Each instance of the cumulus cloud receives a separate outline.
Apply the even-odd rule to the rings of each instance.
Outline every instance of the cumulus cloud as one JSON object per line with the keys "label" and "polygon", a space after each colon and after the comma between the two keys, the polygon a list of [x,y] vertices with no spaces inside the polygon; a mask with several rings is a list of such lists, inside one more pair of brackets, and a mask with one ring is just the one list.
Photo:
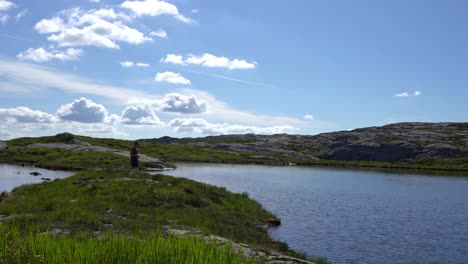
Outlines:
{"label": "cumulus cloud", "polygon": [[155,36],[161,38],[167,38],[167,32],[160,28],[161,29],[159,29],[156,31],[154,31],[150,32],[150,36]]}
{"label": "cumulus cloud", "polygon": [[150,64],[140,62],[124,61],[122,62],[120,62],[120,65],[123,67],[127,67],[125,68],[132,67],[150,67]]}
{"label": "cumulus cloud", "polygon": [[16,108],[0,108],[0,120],[11,123],[53,123],[57,121],[56,117],[47,113],[40,111],[31,109],[27,107],[18,107]]}
{"label": "cumulus cloud", "polygon": [[258,134],[274,134],[290,132],[296,130],[298,130],[291,126],[278,126],[264,127],[250,126],[230,124],[229,123],[215,124],[207,122],[205,119],[199,118],[177,118],[169,121],[169,126],[174,127],[177,132],[193,132],[212,135],[217,134],[245,134],[249,133]]}
{"label": "cumulus cloud", "polygon": [[107,9],[91,10],[85,11],[79,8],[73,8],[59,12],[58,15],[50,19],[43,19],[37,23],[34,28],[38,32],[42,34],[52,34],[47,37],[49,41],[57,43],[60,46],[90,46],[110,48],[119,48],[118,42],[124,42],[132,44],[139,44],[152,39],[136,29],[126,25],[123,21],[131,19],[126,15],[121,13],[117,13],[112,9]]}
{"label": "cumulus cloud", "polygon": [[21,52],[17,54],[17,58],[21,60],[30,60],[38,62],[43,62],[53,60],[69,61],[78,60],[83,53],[82,49],[69,48],[63,51],[56,50],[48,51],[43,48],[39,48],[35,49],[30,48],[25,51]]}
{"label": "cumulus cloud", "polygon": [[166,57],[163,58],[162,57],[161,62],[174,64],[178,64],[182,65],[185,64],[183,57],[184,56],[172,54],[167,54]]}
{"label": "cumulus cloud", "polygon": [[167,112],[173,112],[185,114],[195,114],[202,113],[206,111],[208,107],[208,103],[206,101],[198,99],[196,96],[192,95],[188,96],[176,93],[171,93],[165,95],[164,99],[157,103],[156,102],[156,107],[162,111]]}
{"label": "cumulus cloud", "polygon": [[393,96],[400,97],[405,97],[416,96],[416,97],[421,95],[422,93],[419,91],[414,91],[412,94],[407,92],[404,92],[396,94]]}
{"label": "cumulus cloud", "polygon": [[150,105],[144,105],[142,106],[129,106],[124,109],[120,118],[120,123],[128,125],[158,125],[163,124]]}
{"label": "cumulus cloud", "polygon": [[201,56],[197,56],[189,54],[185,60],[182,55],[168,54],[162,58],[160,62],[169,63],[183,65],[193,64],[208,67],[225,68],[230,70],[241,69],[252,69],[256,67],[256,64],[253,62],[248,62],[244,60],[234,59],[232,60],[226,57],[221,57],[217,56],[207,53],[206,53]]}
{"label": "cumulus cloud", "polygon": [[190,85],[191,83],[191,81],[184,77],[179,73],[170,72],[170,71],[160,73],[160,72],[157,73],[154,80],[158,82],[166,82],[174,84],[179,84]]}
{"label": "cumulus cloud", "polygon": [[2,12],[7,11],[15,6],[15,4],[9,1],[4,0],[0,0],[0,12]]}
{"label": "cumulus cloud", "polygon": [[314,117],[312,115],[308,114],[307,114],[305,115],[304,116],[304,120],[314,120]]}
{"label": "cumulus cloud", "polygon": [[138,16],[146,15],[151,16],[170,15],[178,19],[183,22],[192,24],[193,20],[184,16],[180,14],[176,6],[170,3],[164,1],[156,0],[143,0],[141,1],[126,1],[121,4],[122,8],[130,9],[132,12]]}
{"label": "cumulus cloud", "polygon": [[100,123],[109,121],[109,113],[103,105],[95,103],[92,101],[83,97],[79,98],[70,103],[65,105],[62,105],[57,112],[57,116],[62,120],[67,121],[72,121],[84,123]]}

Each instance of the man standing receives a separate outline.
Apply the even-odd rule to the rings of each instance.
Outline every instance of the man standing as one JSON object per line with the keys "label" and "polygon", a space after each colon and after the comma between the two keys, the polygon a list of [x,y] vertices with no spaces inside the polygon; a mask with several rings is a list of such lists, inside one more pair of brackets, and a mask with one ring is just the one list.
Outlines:
{"label": "man standing", "polygon": [[138,150],[139,144],[136,140],[134,144],[134,145],[130,150],[131,167],[134,168],[138,168],[139,166],[138,162],[139,154]]}

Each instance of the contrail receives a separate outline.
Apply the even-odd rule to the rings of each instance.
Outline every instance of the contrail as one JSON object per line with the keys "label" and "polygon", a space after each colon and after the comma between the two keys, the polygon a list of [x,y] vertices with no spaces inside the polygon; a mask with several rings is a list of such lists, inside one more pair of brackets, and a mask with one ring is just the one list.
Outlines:
{"label": "contrail", "polygon": [[[182,69],[176,69],[185,72],[193,73],[206,76],[222,79],[232,81],[246,84],[271,88],[275,88],[275,86],[273,85],[266,84],[254,82],[238,79],[220,75],[212,74],[207,73],[198,71]],[[161,66],[172,70],[176,70],[175,68],[162,64],[159,65]]]}

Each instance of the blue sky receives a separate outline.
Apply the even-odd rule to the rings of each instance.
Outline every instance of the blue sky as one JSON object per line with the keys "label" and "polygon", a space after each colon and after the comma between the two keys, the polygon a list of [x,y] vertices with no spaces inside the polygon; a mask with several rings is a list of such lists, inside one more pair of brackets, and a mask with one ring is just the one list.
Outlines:
{"label": "blue sky", "polygon": [[65,131],[94,136],[136,139],[168,135],[178,137],[241,133],[269,134],[274,133],[311,134],[406,121],[468,121],[466,101],[468,97],[468,1],[305,1],[230,1],[160,0],[39,1],[0,0],[0,139],[24,136],[49,135]]}

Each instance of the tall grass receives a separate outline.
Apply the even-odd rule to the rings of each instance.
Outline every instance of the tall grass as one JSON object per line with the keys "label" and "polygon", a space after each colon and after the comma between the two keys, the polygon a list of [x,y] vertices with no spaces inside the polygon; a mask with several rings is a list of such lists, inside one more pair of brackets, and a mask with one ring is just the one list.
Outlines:
{"label": "tall grass", "polygon": [[250,260],[234,252],[229,244],[221,247],[196,237],[182,237],[170,236],[164,237],[162,233],[158,231],[145,234],[135,234],[130,237],[109,233],[103,235],[98,238],[89,234],[82,234],[74,236],[56,236],[51,234],[30,231],[28,235],[21,235],[18,228],[14,226],[0,226],[0,263],[99,263],[189,263],[259,263],[255,260]]}

